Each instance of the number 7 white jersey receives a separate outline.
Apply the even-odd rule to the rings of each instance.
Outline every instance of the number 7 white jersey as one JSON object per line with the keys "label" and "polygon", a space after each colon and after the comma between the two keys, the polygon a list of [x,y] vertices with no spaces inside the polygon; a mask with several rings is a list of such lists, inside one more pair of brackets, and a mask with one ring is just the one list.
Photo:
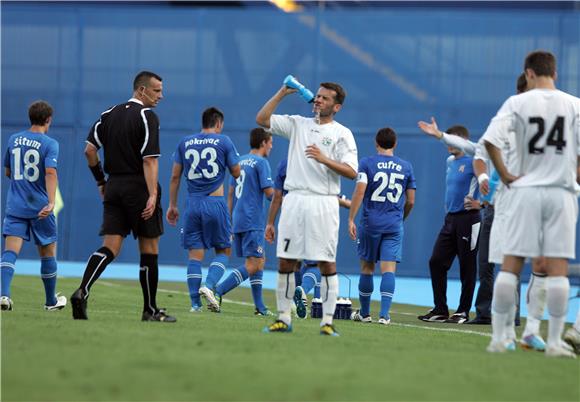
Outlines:
{"label": "number 7 white jersey", "polygon": [[503,105],[491,122],[483,138],[501,149],[506,141],[513,142],[514,156],[508,167],[511,174],[521,177],[510,185],[516,187],[542,186],[553,187],[561,187],[575,193],[577,173],[577,158],[580,153],[580,99],[564,92],[553,89],[535,89],[524,93],[510,97]]}

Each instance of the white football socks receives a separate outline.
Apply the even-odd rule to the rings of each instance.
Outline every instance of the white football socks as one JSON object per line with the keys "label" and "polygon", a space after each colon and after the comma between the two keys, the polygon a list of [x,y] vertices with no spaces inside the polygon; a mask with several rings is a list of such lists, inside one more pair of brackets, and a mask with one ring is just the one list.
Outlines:
{"label": "white football socks", "polygon": [[280,273],[279,271],[277,278],[277,286],[276,295],[278,314],[278,319],[289,325],[291,324],[291,307],[293,304],[293,297],[295,290],[295,280],[294,273]]}
{"label": "white football socks", "polygon": [[321,280],[321,288],[322,310],[323,314],[321,322],[321,326],[328,324],[332,326],[334,312],[336,307],[338,294],[338,286],[339,288],[338,277],[336,273],[333,275],[328,276],[326,275],[322,275]]}
{"label": "white football socks", "polygon": [[562,276],[551,276],[547,278],[546,285],[547,290],[546,295],[547,304],[549,315],[549,325],[547,345],[550,346],[556,346],[560,344],[566,316],[568,303],[569,287],[570,289],[568,277]]}
{"label": "white football socks", "polygon": [[541,320],[542,320],[546,303],[546,284],[547,276],[540,276],[532,273],[531,279],[528,287],[527,296],[527,305],[528,315],[525,328],[522,337],[525,337],[531,335],[539,335]]}
{"label": "white football socks", "polygon": [[496,278],[494,286],[492,304],[492,338],[494,342],[503,342],[509,334],[506,332],[509,318],[511,317],[511,323],[513,326],[513,317],[512,308],[515,307],[515,297],[518,277],[512,273],[501,271]]}

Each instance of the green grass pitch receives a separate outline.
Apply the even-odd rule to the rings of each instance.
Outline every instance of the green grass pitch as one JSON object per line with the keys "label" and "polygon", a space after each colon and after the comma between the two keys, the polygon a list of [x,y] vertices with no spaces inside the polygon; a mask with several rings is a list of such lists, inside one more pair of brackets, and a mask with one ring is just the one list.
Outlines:
{"label": "green grass pitch", "polygon": [[[1,396],[3,401],[315,401],[435,400],[440,401],[580,401],[580,360],[548,359],[542,353],[519,350],[507,355],[492,355],[484,352],[489,340],[489,327],[422,323],[415,317],[425,309],[407,305],[393,305],[392,325],[387,327],[336,320],[340,338],[321,337],[318,333],[318,319],[294,320],[293,334],[265,334],[260,332],[272,317],[254,317],[248,288],[236,290],[228,295],[221,314],[206,312],[192,314],[188,312],[188,298],[185,283],[161,283],[157,302],[179,318],[176,324],[146,323],[140,322],[141,292],[137,282],[100,280],[95,284],[89,303],[89,321],[73,321],[70,306],[59,312],[46,312],[41,308],[44,301],[41,280],[35,277],[15,276],[13,284],[14,311],[1,313]],[[78,283],[79,279],[59,279],[58,287],[68,298]],[[267,304],[275,307],[273,292],[265,292]],[[376,314],[379,304],[373,303],[372,310]]]}

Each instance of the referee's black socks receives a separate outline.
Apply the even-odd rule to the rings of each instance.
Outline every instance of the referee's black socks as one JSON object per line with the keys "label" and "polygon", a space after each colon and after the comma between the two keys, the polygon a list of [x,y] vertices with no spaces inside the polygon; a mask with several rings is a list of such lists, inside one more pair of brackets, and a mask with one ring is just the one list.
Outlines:
{"label": "referee's black socks", "polygon": [[81,282],[80,288],[82,289],[85,299],[87,298],[91,287],[104,271],[107,265],[113,261],[115,257],[112,251],[108,248],[103,246],[92,254],[89,259]]}
{"label": "referee's black socks", "polygon": [[140,259],[140,269],[139,278],[143,294],[144,305],[143,312],[147,311],[154,315],[158,310],[156,303],[156,295],[158,284],[158,255],[154,254],[141,254]]}

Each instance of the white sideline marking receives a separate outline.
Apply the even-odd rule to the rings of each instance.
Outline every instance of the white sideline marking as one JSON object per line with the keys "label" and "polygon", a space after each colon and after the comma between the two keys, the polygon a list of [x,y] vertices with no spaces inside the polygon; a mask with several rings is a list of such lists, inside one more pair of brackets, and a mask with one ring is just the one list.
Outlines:
{"label": "white sideline marking", "polygon": [[[466,334],[470,334],[488,337],[491,337],[491,334],[487,333],[474,331],[470,330],[465,330],[449,328],[439,328],[409,324],[391,322],[390,326],[391,325],[407,327],[428,330],[443,332],[453,332]],[[236,301],[223,298],[222,302],[246,306],[254,306],[254,304],[246,302]],[[159,288],[158,291],[161,292],[176,294],[182,294],[189,295],[188,292],[179,291]],[[416,315],[413,313],[409,313],[392,311],[392,313],[404,315]]]}

